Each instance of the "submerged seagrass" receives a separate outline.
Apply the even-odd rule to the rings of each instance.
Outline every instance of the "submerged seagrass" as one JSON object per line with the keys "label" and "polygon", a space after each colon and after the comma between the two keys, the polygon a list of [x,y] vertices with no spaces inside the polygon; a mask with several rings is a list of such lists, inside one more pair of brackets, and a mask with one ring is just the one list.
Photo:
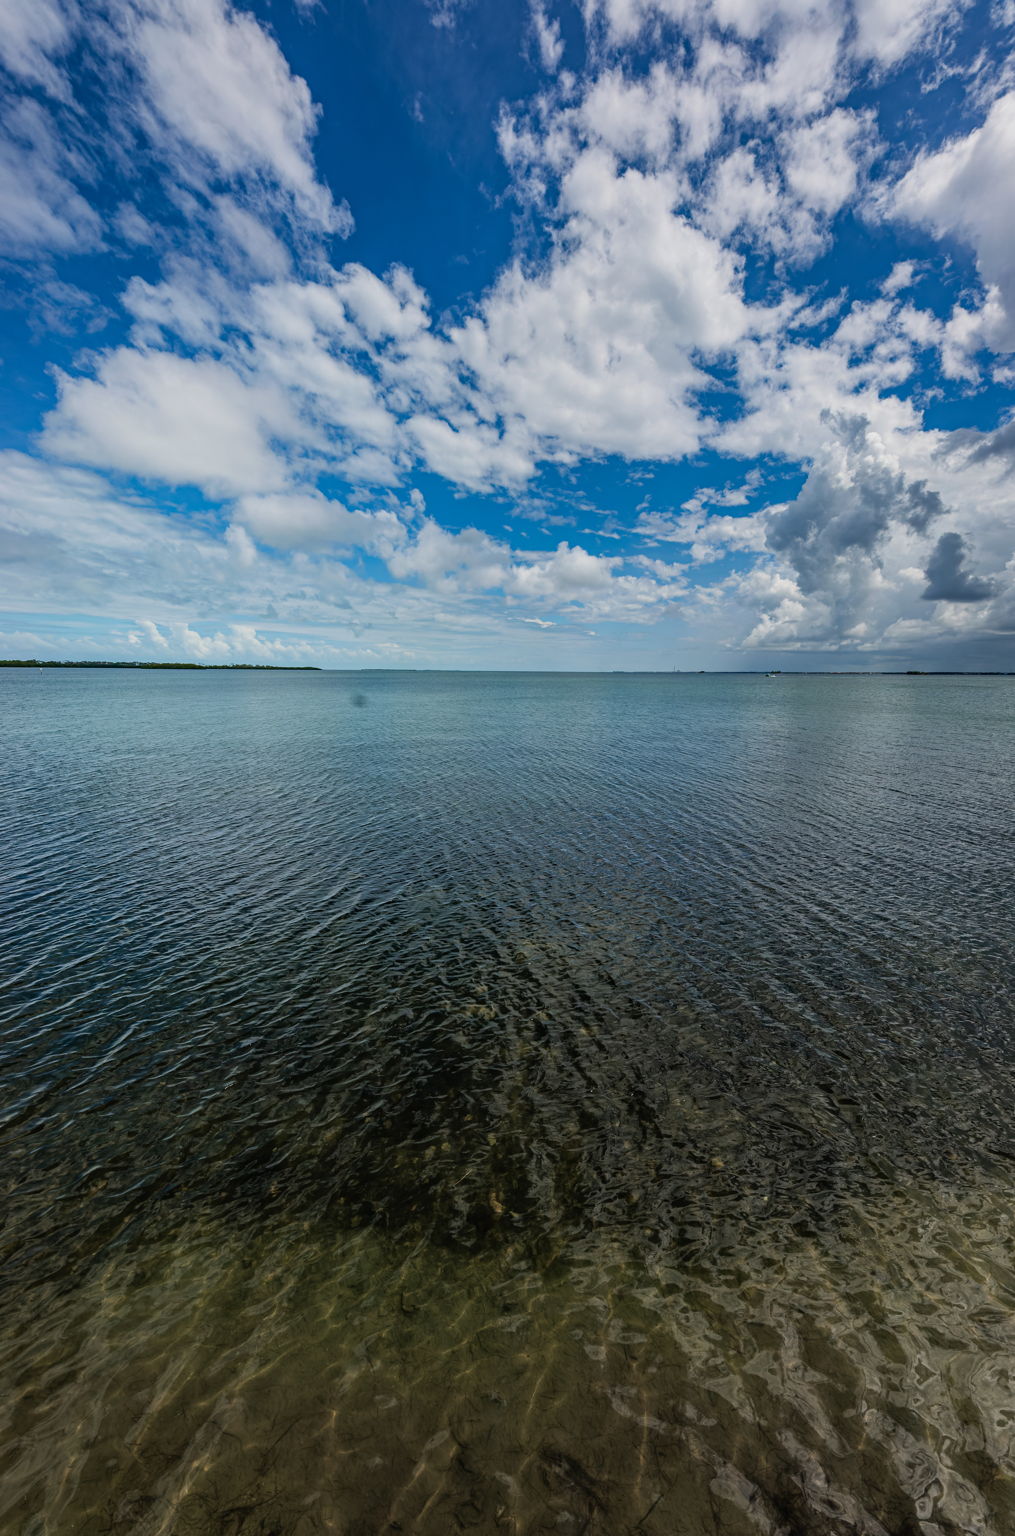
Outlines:
{"label": "submerged seagrass", "polygon": [[1015,681],[1004,679],[34,673],[2,675],[5,889],[0,919],[0,1087],[3,1283],[0,1299],[0,1530],[26,1536],[180,1533],[577,1533],[593,1536],[1005,1536],[1015,1529],[1012,1190]]}

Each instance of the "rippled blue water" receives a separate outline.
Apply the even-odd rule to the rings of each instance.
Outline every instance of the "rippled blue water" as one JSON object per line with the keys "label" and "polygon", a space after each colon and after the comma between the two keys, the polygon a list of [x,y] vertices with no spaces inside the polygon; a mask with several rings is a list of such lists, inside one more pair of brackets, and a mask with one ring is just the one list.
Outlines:
{"label": "rippled blue water", "polygon": [[0,1529],[17,1532],[539,1532],[931,1536],[1015,1530],[1012,1188],[1015,681],[999,678],[44,672],[0,672],[3,886],[0,902],[0,1105],[4,1263],[0,1310]]}

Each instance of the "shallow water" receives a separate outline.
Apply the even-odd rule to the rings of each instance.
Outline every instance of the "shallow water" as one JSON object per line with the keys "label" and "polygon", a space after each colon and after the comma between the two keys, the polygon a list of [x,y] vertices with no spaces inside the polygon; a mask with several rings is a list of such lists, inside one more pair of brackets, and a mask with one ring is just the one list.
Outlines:
{"label": "shallow water", "polygon": [[49,1533],[581,1533],[600,1536],[1008,1535],[1015,1527],[1015,1268],[1012,1244],[1015,680],[633,676],[31,673],[1,673],[4,889],[0,914],[0,1253],[0,1531]]}

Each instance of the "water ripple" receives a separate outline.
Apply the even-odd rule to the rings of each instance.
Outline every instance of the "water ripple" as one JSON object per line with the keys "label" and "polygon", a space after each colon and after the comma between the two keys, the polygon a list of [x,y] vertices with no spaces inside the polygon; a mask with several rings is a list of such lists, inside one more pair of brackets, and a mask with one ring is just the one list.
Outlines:
{"label": "water ripple", "polygon": [[1015,1527],[1011,1206],[1015,691],[1007,679],[245,675],[83,674],[0,675],[5,738],[0,917],[0,1136],[5,1220],[0,1231],[0,1528],[24,1533],[503,1531],[778,1536],[1002,1536]]}

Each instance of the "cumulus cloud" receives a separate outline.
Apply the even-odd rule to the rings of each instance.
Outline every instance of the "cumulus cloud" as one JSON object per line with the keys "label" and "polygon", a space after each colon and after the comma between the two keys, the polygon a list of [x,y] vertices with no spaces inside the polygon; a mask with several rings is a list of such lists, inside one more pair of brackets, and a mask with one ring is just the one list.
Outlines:
{"label": "cumulus cloud", "polygon": [[[342,222],[311,158],[318,109],[270,35],[253,17],[219,0],[110,0],[115,44],[142,86],[131,110],[177,178],[203,193],[196,215],[231,272],[202,254],[170,257],[161,282],[133,278],[125,291],[137,346],[100,357],[92,378],[65,378],[44,439],[52,452],[228,494],[299,489],[323,467],[369,483],[393,484],[416,463],[471,491],[524,483],[547,458],[565,464],[605,454],[673,461],[696,451],[715,431],[698,398],[735,352],[749,394],[751,345],[760,359],[780,312],[744,302],[744,258],[728,243],[738,230],[798,259],[819,249],[827,221],[855,195],[873,135],[870,114],[832,105],[839,49],[874,23],[824,4],[677,6],[671,14],[689,25],[690,63],[665,58],[639,77],[608,63],[576,90],[573,80],[553,89],[532,119],[502,124],[502,146],[519,184],[538,184],[550,244],[538,262],[514,261],[458,323],[442,330],[431,323],[427,298],[404,267],[379,277],[356,263],[337,270],[320,263],[312,280],[293,276],[292,252],[271,222],[282,205],[307,228],[338,229]],[[198,400],[217,379],[223,390],[208,420],[222,423],[220,452],[201,430],[190,444],[193,411],[184,404],[164,413],[160,444],[151,427],[170,385],[191,375]],[[765,121],[775,111],[790,115],[785,129],[720,154],[696,192],[683,168],[732,124]],[[541,8],[533,24],[555,58],[558,34]],[[641,22],[616,10],[607,20],[616,37]],[[863,371],[846,360],[850,381],[839,396],[863,385]],[[912,337],[899,341],[893,365],[901,371]],[[896,29],[908,27],[906,7],[895,6]],[[182,343],[200,358],[170,358]],[[772,344],[778,367],[786,367],[785,348]],[[827,389],[812,416],[834,402]],[[137,426],[128,445],[120,422]],[[801,101],[800,80],[815,94]]]}
{"label": "cumulus cloud", "polygon": [[[0,579],[10,608],[28,613],[68,610],[130,627],[136,649],[198,658],[270,659],[254,636],[283,631],[304,658],[332,665],[402,659],[497,665],[517,627],[516,606],[552,626],[558,613],[643,623],[666,611],[684,592],[672,567],[655,575],[629,574],[621,559],[598,557],[567,541],[544,551],[520,551],[475,529],[452,532],[414,509],[403,516],[388,506],[360,512],[312,496],[239,497],[230,510],[234,521],[224,529],[210,518],[192,522],[158,508],[142,496],[116,491],[94,471],[48,466],[21,453],[0,454]],[[386,560],[392,579],[379,583],[357,571],[356,552],[369,551]],[[115,645],[127,644],[127,630],[119,628]]]}
{"label": "cumulus cloud", "polygon": [[983,282],[997,293],[1001,306],[992,323],[984,324],[978,343],[1005,349],[1015,348],[1015,194],[1010,169],[1015,157],[1015,90],[995,100],[983,124],[933,152],[920,155],[883,206],[898,217],[929,227],[940,238],[950,235],[972,246]]}
{"label": "cumulus cloud", "polygon": [[272,450],[272,436],[283,433],[292,439],[300,438],[299,426],[283,393],[261,385],[249,385],[225,365],[208,359],[182,358],[167,352],[146,353],[124,348],[106,354],[94,379],[59,376],[60,403],[47,419],[42,441],[48,452],[71,462],[102,467],[173,484],[195,484],[214,496],[283,487],[287,478],[285,467]]}
{"label": "cumulus cloud", "polygon": [[893,65],[914,49],[928,44],[943,24],[961,12],[968,0],[956,5],[947,0],[599,0],[589,8],[602,17],[613,44],[633,41],[648,24],[670,24],[688,30],[729,31],[748,41],[774,35],[783,45],[825,33],[833,38],[835,45],[859,60]]}
{"label": "cumulus cloud", "polygon": [[970,442],[974,445],[968,461],[974,464],[998,460],[1010,467],[1015,466],[1015,418],[1012,418],[992,433],[963,432],[955,435],[965,442]]}
{"label": "cumulus cloud", "polygon": [[765,546],[774,559],[735,581],[739,594],[762,610],[746,639],[749,646],[806,645],[822,647],[862,643],[872,632],[871,620],[885,605],[899,602],[896,579],[886,571],[886,547],[892,537],[909,546],[946,510],[940,493],[923,479],[912,479],[881,435],[862,417],[839,416],[826,418],[827,438],[798,496],[791,502],[770,509],[753,520],[763,528]]}
{"label": "cumulus cloud", "polygon": [[388,556],[388,567],[396,578],[418,578],[436,590],[449,593],[463,589],[479,590],[502,588],[508,577],[510,566],[510,551],[507,546],[474,528],[457,533],[447,531],[428,517],[411,542]]}
{"label": "cumulus cloud", "polygon": [[698,215],[702,223],[725,240],[736,235],[801,263],[813,260],[829,240],[831,220],[857,193],[862,170],[873,154],[874,140],[871,115],[838,109],[822,117],[788,129],[777,143],[739,144],[713,163]]}
{"label": "cumulus cloud", "polygon": [[404,535],[403,525],[395,513],[384,509],[374,512],[350,509],[318,493],[289,493],[241,497],[235,505],[234,514],[242,526],[260,542],[278,549],[309,549],[339,546],[359,548],[382,553],[401,541]]}
{"label": "cumulus cloud", "polygon": [[765,534],[768,547],[792,565],[804,595],[820,594],[836,607],[842,605],[850,622],[863,585],[876,577],[879,547],[892,524],[900,523],[921,534],[945,510],[939,493],[922,481],[909,481],[883,441],[864,418],[839,418],[830,424],[836,433],[811,471],[798,497],[771,517]]}
{"label": "cumulus cloud", "polygon": [[477,421],[460,418],[456,426],[443,419],[419,414],[408,419],[408,430],[428,468],[450,480],[471,488],[480,489],[490,484],[513,484],[522,482],[533,473],[533,460],[526,450],[524,433],[503,435],[494,428]]}
{"label": "cumulus cloud", "polygon": [[856,48],[861,57],[869,57],[884,65],[896,64],[914,49],[932,42],[944,23],[957,18],[968,4],[967,0],[895,0],[855,0]]}
{"label": "cumulus cloud", "polygon": [[[829,417],[841,414],[865,417],[887,439],[920,431],[922,415],[914,399],[897,391],[915,375],[922,356],[944,344],[943,325],[934,316],[914,309],[899,297],[854,302],[831,330],[818,337],[796,334],[792,304],[783,311],[784,328],[759,337],[746,336],[737,348],[738,389],[743,409],[715,432],[712,444],[740,457],[773,453],[798,462],[811,459],[827,438]],[[817,318],[826,322],[841,310],[840,302],[831,302]],[[814,318],[805,314],[801,326],[805,330]]]}
{"label": "cumulus cloud", "polygon": [[508,545],[473,527],[452,533],[426,518],[414,538],[387,556],[388,567],[398,579],[418,579],[438,593],[498,591],[510,601],[541,602],[552,610],[578,609],[605,618],[639,620],[662,611],[685,591],[678,572],[667,567],[666,579],[624,573],[622,556],[597,556],[563,540],[551,552],[513,551]]}
{"label": "cumulus cloud", "polygon": [[183,620],[160,625],[149,619],[141,619],[126,637],[128,646],[177,658],[183,657],[201,663],[262,663],[270,665],[304,665],[311,658],[320,660],[322,647],[261,632],[256,625],[238,622],[225,629],[206,633]]}
{"label": "cumulus cloud", "polygon": [[[463,487],[517,486],[532,476],[540,459],[569,460],[606,453],[673,460],[697,448],[703,428],[694,393],[709,382],[703,363],[730,351],[752,322],[737,260],[678,211],[679,189],[672,176],[622,168],[605,152],[589,150],[575,161],[561,184],[561,234],[542,269],[509,268],[470,316],[441,335],[432,325],[425,296],[405,269],[395,268],[383,280],[355,264],[304,281],[283,275],[245,287],[220,272],[177,257],[160,283],[132,279],[124,299],[135,320],[135,347],[101,357],[93,379],[65,379],[45,439],[52,450],[91,464],[107,463],[169,480],[254,490],[279,489],[278,451],[290,455],[290,479],[299,478],[311,447],[321,463],[348,467],[351,476],[389,482],[413,460]],[[197,402],[204,380],[222,386],[220,402],[209,401],[209,428],[188,444],[196,404],[165,411],[156,441],[151,427],[170,386],[183,387],[191,374]],[[183,360],[164,350],[178,339],[207,355]],[[206,440],[222,417],[221,451]]]}
{"label": "cumulus cloud", "polygon": [[994,584],[971,574],[965,567],[969,549],[962,535],[956,532],[948,532],[941,535],[927,564],[926,571],[928,586],[922,595],[925,600],[964,603],[985,601],[995,593]]}
{"label": "cumulus cloud", "polygon": [[416,660],[416,652],[396,641],[379,641],[374,644],[341,645],[317,635],[301,635],[237,621],[224,628],[200,627],[186,620],[158,624],[147,618],[138,619],[133,628],[115,630],[101,642],[107,651],[111,645],[127,651],[128,658],[187,659],[206,665],[267,664],[277,666],[391,666]]}
{"label": "cumulus cloud", "polygon": [[500,279],[474,316],[449,334],[456,351],[498,416],[521,422],[550,456],[612,452],[631,458],[677,459],[697,447],[702,427],[692,393],[707,382],[699,359],[728,351],[752,323],[741,293],[741,276],[737,260],[678,211],[680,188],[670,173],[651,174],[620,166],[604,149],[590,149],[579,155],[563,179],[560,194],[561,231],[545,269],[530,274],[515,265]]}
{"label": "cumulus cloud", "polygon": [[[726,643],[762,652],[834,653],[860,664],[968,666],[998,665],[1015,615],[1015,561],[1010,560],[1015,528],[1010,501],[991,461],[972,462],[964,436],[882,428],[859,416],[837,413],[825,418],[826,442],[816,450],[803,490],[793,499],[739,519],[763,534],[764,546],[753,562],[692,589],[699,636],[726,637]],[[970,570],[970,548],[977,549],[976,570]]]}
{"label": "cumulus cloud", "polygon": [[[999,94],[981,123],[924,152],[873,197],[881,133],[868,90],[959,18],[964,7],[932,0],[591,0],[583,11],[589,45],[584,72],[565,70],[559,18],[533,0],[530,41],[543,70],[537,95],[500,118],[499,137],[520,219],[517,250],[479,293],[439,315],[407,266],[330,265],[326,239],[351,231],[351,216],[314,164],[319,109],[265,24],[228,0],[98,0],[86,26],[71,2],[10,0],[0,61],[29,91],[7,114],[0,150],[0,240],[15,257],[116,250],[129,335],[64,367],[39,445],[56,460],[169,486],[194,486],[222,505],[201,531],[76,470],[51,468],[28,496],[25,463],[4,532],[6,556],[39,582],[47,558],[80,600],[117,607],[109,571],[132,598],[139,645],[211,646],[259,655],[248,615],[285,612],[289,622],[332,622],[355,607],[365,625],[435,619],[465,636],[483,605],[532,639],[555,618],[516,618],[515,607],[638,622],[689,605],[750,645],[888,647],[1006,623],[1012,527],[1002,474],[1013,458],[1010,422],[989,436],[923,430],[921,368],[935,358],[943,379],[973,380],[977,348],[1015,345],[1009,165],[1015,152],[1015,93]],[[808,471],[798,497],[754,510],[759,470],[660,510],[643,501],[635,526],[610,519],[611,555],[596,555],[570,538],[536,551],[514,548],[500,532],[446,528],[407,492],[421,469],[470,494],[520,489],[550,463],[563,479],[592,458],[668,464],[704,453],[777,456]],[[845,298],[800,277],[858,206],[949,240],[977,264],[983,291],[944,314],[914,281],[931,263],[900,258],[879,286]],[[96,121],[83,154],[65,63],[83,48],[96,78]],[[59,301],[81,331],[90,323],[73,286],[48,275],[35,286],[49,324]],[[103,224],[91,205],[103,136],[123,153]],[[154,174],[180,228],[166,228],[128,163]],[[236,594],[239,615],[215,625],[203,617],[216,583]],[[75,549],[50,505],[57,485],[77,510]],[[354,551],[384,560],[391,580],[370,585],[357,574]],[[188,611],[167,613],[152,599],[158,583],[187,595]],[[654,557],[660,545],[679,547],[681,566]]]}
{"label": "cumulus cloud", "polygon": [[[248,289],[192,263],[179,262],[159,285],[133,279],[124,298],[135,319],[135,346],[113,349],[94,361],[92,377],[60,375],[58,404],[47,418],[43,440],[48,451],[76,462],[110,467],[173,484],[197,484],[211,494],[276,491],[312,478],[323,467],[347,467],[350,478],[390,484],[397,478],[395,419],[382,400],[369,340],[354,320],[366,310],[369,324],[381,325],[380,279],[367,288],[357,268],[322,282],[274,281]],[[396,289],[387,290],[387,326],[398,326],[404,311]],[[168,346],[181,338],[201,354],[181,357]]]}
{"label": "cumulus cloud", "polygon": [[857,187],[859,160],[870,151],[872,115],[838,108],[825,116],[792,130],[788,137],[785,165],[787,183],[804,207],[826,214],[833,214],[853,197]]}
{"label": "cumulus cloud", "polygon": [[708,509],[700,506],[675,514],[646,511],[639,514],[634,531],[651,543],[673,543],[688,546],[689,559],[696,564],[710,563],[731,552],[759,553],[767,547],[767,523],[766,514],[736,516],[711,513]]}

